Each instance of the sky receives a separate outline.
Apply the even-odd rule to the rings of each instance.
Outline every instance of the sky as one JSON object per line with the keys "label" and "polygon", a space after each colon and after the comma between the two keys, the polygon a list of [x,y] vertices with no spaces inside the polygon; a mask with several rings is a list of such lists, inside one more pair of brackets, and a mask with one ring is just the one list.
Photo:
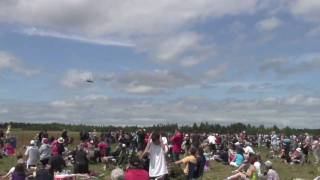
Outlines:
{"label": "sky", "polygon": [[164,123],[190,124],[194,122],[202,122],[217,123],[225,125],[237,122],[255,125],[306,128],[320,128],[320,85],[319,81],[320,67],[320,0],[163,0],[159,1],[141,0],[95,0],[0,0],[0,122],[10,121],[44,123],[53,122],[74,124],[78,123],[100,125],[150,125]]}

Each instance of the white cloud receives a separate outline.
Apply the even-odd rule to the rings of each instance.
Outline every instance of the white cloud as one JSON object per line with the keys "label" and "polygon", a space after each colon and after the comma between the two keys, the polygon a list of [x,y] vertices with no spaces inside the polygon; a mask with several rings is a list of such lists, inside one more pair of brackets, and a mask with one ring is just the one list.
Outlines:
{"label": "white cloud", "polygon": [[216,123],[227,124],[235,122],[249,123],[253,125],[258,125],[263,124],[268,126],[275,125],[283,127],[288,125],[292,127],[313,128],[318,121],[320,116],[319,110],[320,104],[320,98],[315,96],[294,95],[285,97],[270,97],[263,99],[253,99],[249,100],[237,99],[225,99],[219,100],[209,99],[205,97],[186,97],[170,100],[164,100],[158,101],[152,98],[148,99],[130,98],[111,98],[106,99],[102,98],[94,99],[82,98],[71,100],[61,100],[48,103],[37,103],[27,102],[23,103],[11,102],[0,102],[0,105],[6,104],[8,112],[0,117],[0,122],[9,120],[24,122],[46,122],[75,123],[113,125],[123,125],[123,121],[128,125],[146,125],[158,123],[160,119],[162,123],[172,123],[187,124],[194,122],[206,121]]}
{"label": "white cloud", "polygon": [[311,53],[309,54],[304,54],[297,57],[291,57],[277,58],[269,60],[263,63],[260,67],[260,71],[263,72],[268,72],[270,71],[275,73],[279,75],[287,75],[306,72],[310,72],[316,70],[320,67],[320,54],[316,53]]}
{"label": "white cloud", "polygon": [[303,18],[311,22],[320,23],[320,1],[316,0],[295,0],[291,2],[291,6],[290,9],[291,11],[295,16]]}
{"label": "white cloud", "polygon": [[215,68],[208,70],[205,74],[206,77],[210,79],[214,79],[220,77],[225,73],[226,73],[229,67],[228,64],[223,64]]}
{"label": "white cloud", "polygon": [[33,36],[44,36],[57,38],[73,40],[83,42],[94,44],[104,45],[108,46],[109,45],[116,46],[131,47],[135,46],[132,43],[118,40],[113,40],[105,38],[88,38],[88,37],[71,34],[63,34],[58,32],[41,30],[36,28],[26,28],[28,29],[23,29],[21,32],[28,35]]}
{"label": "white cloud", "polygon": [[3,108],[1,109],[0,110],[0,114],[4,114],[9,113],[9,110],[7,108]]}
{"label": "white cloud", "polygon": [[74,103],[65,101],[57,100],[58,101],[54,101],[49,104],[52,106],[58,108],[69,108],[74,107],[77,105]]}
{"label": "white cloud", "polygon": [[175,88],[181,88],[194,82],[192,78],[180,72],[165,70],[159,70],[158,69],[151,71],[134,71],[115,75],[110,81],[110,78],[107,82],[110,87],[127,93],[140,94],[152,94],[165,93]]}
{"label": "white cloud", "polygon": [[191,32],[183,32],[175,34],[163,36],[156,38],[147,39],[140,43],[139,44],[140,51],[148,53],[152,59],[156,62],[161,63],[178,63],[185,67],[191,67],[196,65],[203,61],[207,60],[208,58],[213,56],[216,52],[214,45],[209,43],[205,41],[205,38],[201,35],[197,33]]}
{"label": "white cloud", "polygon": [[[154,61],[165,63],[174,62],[184,67],[192,67],[206,60],[214,54],[216,49],[212,47],[212,40],[206,40],[203,36],[192,31],[197,25],[207,21],[228,16],[232,16],[255,13],[258,5],[258,0],[247,0],[243,2],[236,0],[176,0],[172,1],[168,0],[160,1],[138,0],[124,0],[120,1],[104,0],[100,0],[93,2],[89,0],[72,0],[68,1],[60,0],[53,1],[47,0],[31,0],[27,2],[24,0],[2,0],[0,6],[0,22],[4,23],[15,24],[22,28],[22,32],[29,35],[47,36],[103,45],[130,46],[149,55]],[[184,31],[190,31],[185,34]]]}
{"label": "white cloud", "polygon": [[13,55],[9,53],[2,51],[0,51],[0,71],[5,69],[9,69],[15,72],[16,73],[22,74],[28,76],[30,76],[39,73],[39,70],[34,70],[36,69],[29,68],[24,65],[22,61]]}
{"label": "white cloud", "polygon": [[273,17],[271,18],[265,19],[258,22],[257,22],[256,26],[258,30],[263,31],[272,31],[278,28],[282,25],[282,21],[279,19],[275,17]]}
{"label": "white cloud", "polygon": [[73,69],[68,71],[61,81],[61,84],[66,87],[69,88],[73,88],[82,87],[86,85],[88,85],[88,80],[93,80],[93,73],[89,71],[85,71]]}
{"label": "white cloud", "polygon": [[103,0],[99,0],[94,3],[89,0],[70,1],[58,0],[54,1],[46,0],[31,0],[27,2],[23,0],[2,0],[0,8],[0,21],[5,22],[22,24],[27,26],[38,27],[43,27],[65,32],[66,31],[80,31],[93,36],[98,36],[108,34],[134,35],[139,34],[156,34],[171,31],[183,27],[188,23],[196,23],[206,18],[219,17],[227,15],[233,15],[253,13],[257,5],[257,0],[248,0],[244,2],[240,2],[237,0],[203,0],[195,1],[189,0],[161,1],[151,2],[147,0],[125,0],[121,1]]}
{"label": "white cloud", "polygon": [[315,27],[309,30],[306,34],[307,37],[319,37],[320,35],[320,26],[316,27]]}

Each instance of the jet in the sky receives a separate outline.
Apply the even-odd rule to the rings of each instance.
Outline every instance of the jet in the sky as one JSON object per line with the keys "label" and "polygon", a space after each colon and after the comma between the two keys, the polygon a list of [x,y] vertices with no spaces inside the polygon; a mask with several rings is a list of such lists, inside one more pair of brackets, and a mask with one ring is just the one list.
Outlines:
{"label": "jet in the sky", "polygon": [[95,82],[91,79],[87,79],[86,82],[89,83],[93,83]]}

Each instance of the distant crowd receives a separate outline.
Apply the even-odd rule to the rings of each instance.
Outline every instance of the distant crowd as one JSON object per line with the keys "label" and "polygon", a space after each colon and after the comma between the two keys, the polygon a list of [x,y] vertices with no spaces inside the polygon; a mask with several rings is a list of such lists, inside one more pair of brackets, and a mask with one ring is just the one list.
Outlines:
{"label": "distant crowd", "polygon": [[[125,132],[121,130],[116,130],[108,132],[84,131],[79,132],[79,139],[70,138],[67,130],[63,130],[58,137],[49,136],[48,132],[44,130],[38,133],[25,148],[24,153],[20,154],[16,152],[17,140],[10,131],[10,125],[6,131],[0,129],[0,157],[15,156],[18,162],[1,178],[16,180],[34,179],[41,180],[62,179],[72,177],[83,179],[99,179],[106,177],[115,180],[142,180],[155,179],[159,180],[174,179],[185,179],[190,180],[201,179],[207,171],[211,171],[211,161],[235,168],[226,179],[261,180],[279,180],[281,176],[273,166],[274,159],[279,159],[284,163],[293,165],[300,164],[318,164],[320,159],[320,149],[319,138],[308,134],[288,136],[274,132],[267,134],[248,135],[244,130],[237,134],[199,133],[184,133],[177,130],[171,134],[160,132],[148,132],[142,128],[135,132]],[[259,152],[260,149],[268,149],[268,156],[262,158]],[[102,166],[104,173],[98,172],[91,167]],[[111,171],[110,175],[105,172]]]}

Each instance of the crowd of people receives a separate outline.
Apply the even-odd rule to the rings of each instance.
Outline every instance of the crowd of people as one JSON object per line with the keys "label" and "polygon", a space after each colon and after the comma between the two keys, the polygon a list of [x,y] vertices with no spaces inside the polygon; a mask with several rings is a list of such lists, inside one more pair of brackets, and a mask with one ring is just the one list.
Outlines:
{"label": "crowd of people", "polygon": [[[68,136],[68,132],[64,130],[59,137],[52,137],[45,131],[39,132],[35,138],[31,139],[23,154],[15,154],[16,144],[12,144],[10,133],[10,129],[6,132],[0,131],[2,157],[16,155],[17,159],[16,166],[12,167],[2,178],[8,178],[14,180],[30,179],[49,180],[64,174],[68,174],[85,179],[92,179],[102,177],[106,174],[98,174],[89,168],[91,163],[100,164],[106,171],[111,170],[110,179],[115,180],[142,180],[155,179],[159,180],[172,179],[201,179],[206,171],[210,170],[210,162],[214,161],[235,168],[226,179],[260,180],[258,179],[276,180],[280,179],[279,175],[272,165],[272,160],[279,158],[283,163],[290,164],[319,163],[320,155],[319,139],[308,134],[287,136],[273,132],[269,134],[248,135],[245,131],[237,134],[199,133],[184,133],[177,130],[171,134],[155,132],[148,132],[142,128],[135,132],[125,132],[121,130],[117,130],[104,133],[81,131],[79,135],[79,143]],[[270,152],[264,161],[258,151],[262,147],[267,148]],[[310,159],[311,151],[314,157],[314,162]]]}

